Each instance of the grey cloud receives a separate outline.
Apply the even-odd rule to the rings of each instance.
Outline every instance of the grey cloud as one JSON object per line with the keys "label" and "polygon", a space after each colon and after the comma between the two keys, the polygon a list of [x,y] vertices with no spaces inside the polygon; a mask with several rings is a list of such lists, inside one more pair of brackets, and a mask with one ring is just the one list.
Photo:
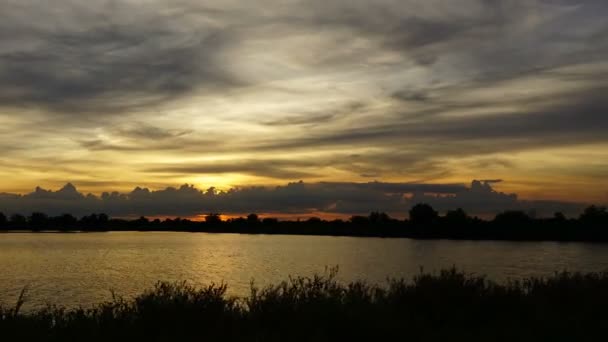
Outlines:
{"label": "grey cloud", "polygon": [[434,179],[447,175],[445,169],[440,163],[433,159],[434,156],[424,147],[414,149],[410,149],[386,148],[380,151],[362,153],[356,158],[339,156],[339,155],[333,157],[333,166],[338,169],[360,173],[363,175],[371,175],[380,178],[380,175],[389,175],[405,177],[409,179],[416,177],[424,178],[418,182],[430,182]]}
{"label": "grey cloud", "polygon": [[409,101],[424,102],[428,100],[429,100],[429,94],[426,93],[422,91],[403,90],[393,93],[392,96],[393,98],[404,101]]}
{"label": "grey cloud", "polygon": [[215,160],[204,163],[200,162],[149,165],[139,170],[143,172],[156,175],[184,175],[235,173],[247,174],[269,178],[295,180],[300,179],[321,178],[327,176],[326,168],[361,174],[361,177],[370,178],[382,178],[381,176],[386,174],[403,176],[409,179],[413,177],[422,177],[426,183],[448,174],[441,163],[430,160],[426,150],[420,149],[409,153],[397,150],[389,150],[372,153],[365,153],[355,156],[346,155],[338,153],[325,155],[314,158],[286,159],[257,159],[221,161]]}
{"label": "grey cloud", "polygon": [[[381,49],[396,51],[422,65],[429,66],[446,56],[456,55],[464,58],[466,69],[471,74],[495,73],[508,74],[532,70],[540,66],[551,67],[572,63],[584,56],[588,59],[600,60],[606,56],[606,48],[591,44],[579,44],[581,37],[574,34],[557,34],[564,18],[588,23],[590,17],[594,23],[602,21],[592,13],[606,13],[607,5],[597,2],[581,2],[577,4],[551,2],[539,0],[525,1],[503,1],[467,0],[452,2],[428,0],[424,1],[337,1],[329,3],[321,0],[304,2],[297,14],[286,15],[285,22],[310,28],[341,30],[347,30],[352,38],[363,37],[374,43]],[[605,27],[588,26],[591,30],[582,34],[587,38],[604,31]],[[366,58],[353,50],[353,55],[341,63]],[[549,18],[544,22],[537,19],[545,17]]]}
{"label": "grey cloud", "polygon": [[[439,157],[442,149],[447,155],[469,155],[536,148],[543,146],[559,146],[606,141],[605,133],[608,128],[608,99],[603,95],[607,90],[604,86],[591,90],[571,93],[567,99],[555,98],[553,103],[542,108],[531,109],[526,112],[512,112],[501,114],[449,117],[435,116],[411,120],[401,120],[397,117],[382,123],[360,128],[336,130],[329,132],[321,132],[294,139],[261,143],[257,148],[264,149],[295,149],[313,146],[391,146],[397,145],[415,146],[417,156],[422,156],[425,152]],[[450,144],[438,147],[424,146],[427,141],[450,141]],[[475,143],[482,140],[484,144]]]}
{"label": "grey cloud", "polygon": [[101,139],[95,139],[91,140],[82,140],[78,141],[79,146],[91,151],[110,151],[129,152],[162,151],[179,150],[182,146],[179,141],[174,141],[168,144],[156,141],[146,144],[130,142],[122,143],[114,143]]}
{"label": "grey cloud", "polygon": [[226,149],[221,141],[213,139],[204,139],[193,137],[192,138],[186,137],[193,132],[186,130],[147,130],[135,130],[115,132],[115,136],[120,138],[120,141],[114,142],[107,139],[98,137],[91,139],[81,139],[76,141],[81,147],[91,151],[121,151],[125,152],[134,151],[138,151],[142,152],[149,151],[175,151],[186,152],[190,150],[194,153],[199,154],[203,153],[203,149],[211,151],[219,151],[221,148]]}
{"label": "grey cloud", "polygon": [[[209,91],[247,83],[237,75],[232,74],[223,54],[230,51],[226,48],[250,39],[271,39],[301,32],[316,32],[327,37],[336,35],[343,41],[320,54],[337,54],[339,59],[328,61],[334,66],[361,61],[375,51],[352,50],[352,40],[362,37],[373,43],[371,49],[396,51],[423,64],[431,64],[440,58],[456,54],[465,60],[463,71],[475,77],[495,77],[578,62],[606,59],[608,46],[595,43],[608,27],[595,24],[602,18],[588,14],[605,12],[608,6],[599,2],[579,2],[574,10],[571,3],[540,1],[502,1],[464,0],[458,3],[441,1],[295,1],[279,7],[272,1],[265,1],[256,8],[245,3],[235,3],[180,1],[171,4],[153,1],[145,9],[131,1],[93,1],[84,5],[62,0],[50,6],[40,6],[34,1],[11,2],[1,5],[0,30],[5,37],[0,53],[0,105],[38,107],[63,113],[104,112],[123,112],[161,104],[181,97],[195,90]],[[556,30],[564,19],[581,19],[583,13],[594,24],[588,29],[557,34]],[[526,29],[521,23],[540,14],[557,12],[555,18]],[[565,8],[571,9],[567,14],[557,15]],[[592,39],[582,45],[581,39]],[[304,122],[296,118],[292,122]]]}
{"label": "grey cloud", "polygon": [[308,183],[300,182],[274,187],[251,187],[235,188],[225,192],[218,192],[213,188],[203,191],[187,184],[177,188],[170,187],[156,191],[138,187],[129,193],[104,193],[100,196],[80,194],[71,183],[56,192],[39,188],[32,193],[24,195],[0,194],[0,209],[8,213],[42,211],[51,214],[72,213],[76,215],[82,215],[94,212],[104,212],[114,216],[158,215],[175,216],[191,216],[212,212],[219,212],[233,214],[243,214],[251,212],[268,213],[286,213],[305,214],[315,212],[339,213],[347,215],[354,214],[366,214],[374,210],[382,210],[403,218],[411,206],[419,202],[430,203],[442,211],[461,207],[474,214],[487,214],[509,209],[534,210],[540,215],[550,215],[556,210],[561,210],[571,215],[576,214],[583,208],[583,204],[549,201],[526,201],[518,200],[516,195],[500,193],[492,189],[490,182],[473,181],[471,187],[455,184],[376,183]]}
{"label": "grey cloud", "polygon": [[[116,151],[137,151],[142,149],[142,147],[135,147],[111,144],[99,139],[95,139],[93,140],[89,140],[79,141],[80,145],[85,148],[94,151],[109,150]],[[147,146],[143,148],[145,151],[150,148]]]}
{"label": "grey cloud", "polygon": [[366,103],[359,101],[352,101],[345,104],[340,104],[331,109],[323,111],[313,111],[282,117],[277,119],[267,120],[260,122],[264,125],[273,126],[288,126],[292,125],[313,126],[319,126],[331,122],[335,123],[336,121],[348,116],[352,115],[365,109]]}
{"label": "grey cloud", "polygon": [[572,202],[538,200],[534,201],[524,200],[519,200],[517,194],[508,194],[496,191],[492,188],[491,184],[499,182],[501,180],[486,180],[484,181],[473,181],[470,188],[463,192],[454,195],[446,196],[442,196],[422,194],[415,194],[411,200],[414,203],[427,203],[431,205],[436,209],[442,212],[456,208],[462,208],[466,211],[474,213],[481,216],[491,216],[502,211],[513,210],[520,210],[529,212],[541,216],[550,216],[557,212],[562,212],[570,216],[579,215],[586,205]]}
{"label": "grey cloud", "polygon": [[139,122],[135,122],[125,127],[121,127],[116,130],[118,135],[134,139],[153,139],[153,140],[174,138],[184,136],[193,133],[193,130],[189,129],[165,129],[158,127]]}
{"label": "grey cloud", "polygon": [[85,6],[80,6],[67,1],[57,1],[51,6],[41,6],[34,1],[10,2],[2,5],[0,13],[0,31],[9,29],[13,38],[0,48],[0,106],[38,107],[64,114],[105,113],[123,112],[171,100],[198,88],[210,89],[236,84],[237,80],[223,69],[217,53],[228,40],[229,31],[208,23],[203,12],[196,18],[166,14],[162,9],[172,9],[169,5],[156,5],[155,11],[144,10],[136,3],[125,1],[102,2],[94,1]]}
{"label": "grey cloud", "polygon": [[[241,172],[275,178],[301,178],[318,175],[313,168],[328,166],[366,176],[397,174],[428,180],[447,173],[440,159],[607,141],[608,111],[606,72],[580,74],[558,71],[559,66],[587,64],[608,59],[608,26],[605,21],[608,5],[605,1],[511,0],[506,1],[472,0],[453,1],[431,0],[326,1],[316,0],[280,2],[212,1],[148,1],[146,7],[135,1],[123,0],[82,2],[69,0],[54,1],[52,6],[31,0],[2,2],[0,11],[0,107],[27,107],[42,111],[1,132],[20,131],[18,143],[12,136],[0,144],[12,151],[36,153],[47,140],[40,132],[55,136],[73,134],[69,129],[79,120],[94,120],[104,134],[80,132],[70,138],[91,152],[104,151],[134,152],[165,151],[196,154],[233,152],[248,153],[316,149],[323,152],[339,150],[346,154],[355,149],[370,149],[356,160],[340,157],[301,164],[296,161],[263,164],[251,161],[205,165],[162,165],[146,171],[169,174]],[[299,46],[287,44],[288,54],[277,54],[301,79],[325,77],[318,84],[357,83],[357,92],[370,91],[365,100],[353,99],[350,105],[324,110],[313,108],[296,109],[288,115],[255,121],[271,128],[290,126],[289,136],[278,130],[263,135],[246,132],[240,141],[231,131],[205,134],[187,129],[170,129],[144,124],[146,118],[164,115],[149,109],[194,94],[222,94],[230,102],[232,86],[252,85],[227,64],[239,60],[250,62],[249,55],[238,55],[240,44],[262,40],[286,42],[303,35],[316,38]],[[458,95],[528,76],[553,76],[557,81],[571,81],[569,90],[536,98],[475,99],[462,102]],[[386,79],[412,67],[410,60],[419,64],[434,79],[410,81],[406,75],[387,86]],[[121,118],[131,112],[135,123],[119,127],[100,112]],[[489,115],[445,116],[454,109],[478,113],[488,110]],[[493,165],[511,167],[506,161],[481,161],[477,168]],[[490,112],[511,105],[526,108],[520,112]],[[33,147],[23,147],[21,141],[34,141]],[[337,208],[345,207],[345,201],[332,203]],[[383,106],[373,107],[373,101],[383,101]],[[361,91],[359,83],[372,84]],[[295,47],[309,53],[294,53]],[[314,92],[302,92],[302,98]]]}
{"label": "grey cloud", "polygon": [[304,115],[288,117],[273,120],[263,121],[262,124],[270,126],[276,126],[299,125],[316,125],[321,124],[324,122],[330,121],[335,118],[335,114],[322,114],[320,115]]}
{"label": "grey cloud", "polygon": [[258,176],[281,179],[297,179],[317,176],[316,172],[305,171],[312,167],[317,168],[319,164],[311,162],[307,162],[288,160],[244,160],[236,162],[232,161],[228,162],[215,161],[207,163],[191,164],[172,164],[156,166],[144,169],[144,172],[152,173],[185,174],[211,174],[234,173],[244,173]]}

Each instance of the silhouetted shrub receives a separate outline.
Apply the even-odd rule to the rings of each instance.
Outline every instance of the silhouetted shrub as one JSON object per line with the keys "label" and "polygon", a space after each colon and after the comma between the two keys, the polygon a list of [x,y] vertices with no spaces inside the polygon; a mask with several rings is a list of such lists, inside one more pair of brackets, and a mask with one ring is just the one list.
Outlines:
{"label": "silhouetted shrub", "polygon": [[369,341],[373,340],[476,341],[495,341],[602,340],[608,317],[608,273],[558,273],[548,278],[533,278],[499,284],[452,269],[435,274],[421,273],[411,281],[390,280],[385,287],[358,282],[344,284],[337,281],[333,271],[318,276],[290,278],[286,281],[260,289],[252,285],[251,294],[245,298],[232,298],[226,295],[226,285],[211,285],[197,289],[185,283],[159,283],[152,289],[132,299],[115,298],[111,301],[88,309],[67,309],[52,307],[26,314],[20,309],[24,299],[23,292],[13,308],[0,308],[0,333],[5,340],[36,341],[105,341],[142,340],[161,341],[178,340],[195,341]]}

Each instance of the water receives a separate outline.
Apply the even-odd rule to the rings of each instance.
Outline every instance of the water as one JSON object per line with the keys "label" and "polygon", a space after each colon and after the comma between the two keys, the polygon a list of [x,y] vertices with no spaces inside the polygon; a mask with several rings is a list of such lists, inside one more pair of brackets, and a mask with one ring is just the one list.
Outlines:
{"label": "water", "polygon": [[252,278],[259,286],[285,280],[288,275],[308,276],[324,271],[326,267],[339,266],[339,279],[343,281],[364,280],[374,283],[384,283],[388,277],[399,278],[410,278],[419,272],[421,266],[426,271],[434,271],[455,265],[466,272],[486,275],[491,279],[500,281],[531,276],[547,276],[558,270],[583,271],[608,271],[608,245],[583,243],[474,241],[426,240],[300,236],[130,232],[59,234],[35,233],[14,233],[0,234],[0,303],[12,306],[23,286],[28,287],[26,308],[32,309],[51,304],[73,307],[90,305],[111,299],[111,290],[125,297],[133,296],[160,280],[174,281],[184,280],[196,285],[226,282],[232,295],[247,295]]}

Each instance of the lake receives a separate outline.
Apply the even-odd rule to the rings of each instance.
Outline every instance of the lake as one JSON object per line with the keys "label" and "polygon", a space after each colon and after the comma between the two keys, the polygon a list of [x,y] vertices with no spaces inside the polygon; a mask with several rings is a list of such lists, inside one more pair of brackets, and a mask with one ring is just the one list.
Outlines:
{"label": "lake", "polygon": [[384,283],[387,278],[409,278],[420,272],[421,266],[426,271],[434,271],[454,265],[469,273],[486,275],[490,279],[501,281],[532,276],[547,276],[558,270],[583,271],[608,271],[608,245],[587,243],[426,240],[308,236],[215,234],[167,232],[109,232],[105,233],[0,233],[0,304],[13,305],[21,289],[28,286],[26,309],[38,308],[47,304],[56,304],[70,307],[90,305],[111,299],[111,289],[120,296],[128,297],[139,293],[159,280],[172,281],[184,280],[196,285],[224,282],[228,284],[230,294],[240,296],[247,295],[253,279],[258,286],[285,280],[289,275],[306,276],[324,272],[327,267],[339,266],[339,279],[343,281],[365,280],[371,283]]}

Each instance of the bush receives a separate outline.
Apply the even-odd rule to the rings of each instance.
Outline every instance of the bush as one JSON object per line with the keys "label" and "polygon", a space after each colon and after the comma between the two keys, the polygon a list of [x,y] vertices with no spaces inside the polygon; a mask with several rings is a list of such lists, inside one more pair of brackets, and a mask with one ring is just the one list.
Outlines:
{"label": "bush", "polygon": [[608,273],[558,273],[548,278],[533,278],[499,284],[452,269],[435,274],[421,273],[411,281],[389,280],[384,287],[358,282],[343,284],[336,280],[335,271],[309,278],[299,277],[260,289],[252,285],[251,294],[245,298],[231,298],[226,295],[226,284],[195,288],[185,283],[159,283],[153,288],[132,299],[126,300],[118,297],[89,309],[67,309],[51,307],[36,312],[22,313],[19,309],[24,300],[22,295],[14,308],[0,308],[0,335],[4,340],[47,341],[275,341],[409,340],[414,341],[478,341],[599,340],[608,321],[608,314],[604,309],[608,303]]}

